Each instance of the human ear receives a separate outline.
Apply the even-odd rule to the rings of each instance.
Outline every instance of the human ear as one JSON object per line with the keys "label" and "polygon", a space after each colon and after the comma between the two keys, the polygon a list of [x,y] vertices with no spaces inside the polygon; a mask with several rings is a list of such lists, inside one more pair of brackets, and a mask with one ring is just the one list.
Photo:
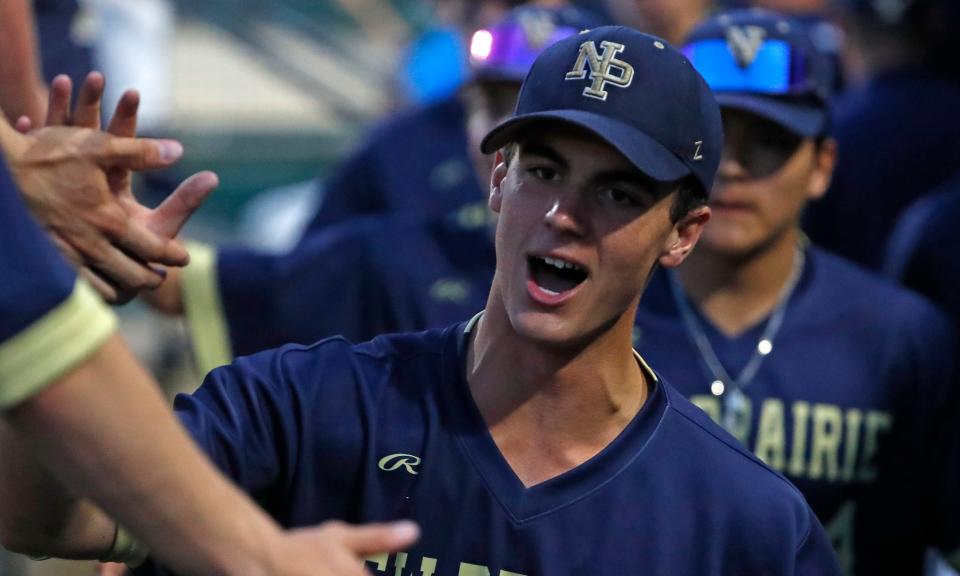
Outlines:
{"label": "human ear", "polygon": [[488,203],[491,210],[496,213],[499,213],[502,202],[502,195],[501,188],[503,181],[506,177],[508,170],[508,163],[503,154],[499,149],[495,154],[494,161],[494,167],[491,174],[491,179]]}
{"label": "human ear", "polygon": [[708,206],[701,206],[689,212],[676,223],[671,231],[663,251],[658,259],[660,265],[666,268],[672,268],[680,265],[692,251],[699,239],[706,224],[710,218],[712,212]]}
{"label": "human ear", "polygon": [[831,183],[837,157],[837,144],[835,140],[831,138],[826,138],[817,146],[814,157],[815,167],[808,186],[808,199],[813,200],[818,199],[824,196]]}

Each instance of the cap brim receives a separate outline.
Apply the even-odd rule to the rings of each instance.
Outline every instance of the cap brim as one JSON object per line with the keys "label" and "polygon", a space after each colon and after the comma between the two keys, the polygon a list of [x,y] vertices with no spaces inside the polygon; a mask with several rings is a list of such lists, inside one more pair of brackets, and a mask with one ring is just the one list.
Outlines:
{"label": "cap brim", "polygon": [[826,131],[828,114],[826,106],[804,105],[793,102],[786,102],[775,98],[734,93],[721,93],[715,93],[716,99],[721,108],[730,108],[752,113],[772,121],[801,136],[812,138],[822,135]]}
{"label": "cap brim", "polygon": [[646,134],[632,127],[602,115],[576,110],[554,110],[554,111],[525,114],[508,119],[491,130],[481,142],[481,150],[489,155],[510,142],[518,140],[519,134],[534,124],[546,121],[572,124],[593,133],[620,152],[641,172],[656,181],[669,182],[678,180],[692,173],[692,169],[673,153]]}

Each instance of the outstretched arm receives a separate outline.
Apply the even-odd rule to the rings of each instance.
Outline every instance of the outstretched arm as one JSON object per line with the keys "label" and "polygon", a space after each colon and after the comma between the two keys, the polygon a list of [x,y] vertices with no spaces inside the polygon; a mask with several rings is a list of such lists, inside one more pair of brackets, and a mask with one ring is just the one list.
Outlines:
{"label": "outstretched arm", "polygon": [[8,118],[11,122],[21,116],[26,116],[35,122],[40,122],[43,117],[45,105],[44,98],[45,89],[41,74],[35,23],[30,0],[0,0],[0,38],[3,38],[3,56],[0,61],[0,108],[8,114]]}
{"label": "outstretched arm", "polygon": [[[6,225],[0,228],[0,267],[5,281],[0,285],[0,411],[8,426],[0,431],[0,535],[8,547],[36,554],[75,557],[103,557],[117,534],[108,514],[120,520],[154,550],[158,558],[184,574],[364,574],[359,559],[368,554],[405,548],[416,538],[416,529],[408,524],[351,528],[334,523],[286,534],[214,469],[193,445],[167,408],[148,374],[137,363],[114,332],[112,316],[57,255],[46,238],[27,213],[12,182],[0,165],[0,213]],[[55,193],[68,175],[53,171],[49,181],[27,179],[25,183]],[[54,149],[64,144],[55,139],[75,136],[80,128],[61,128],[44,136]],[[80,498],[87,495],[107,512]],[[38,192],[28,188],[22,197]]]}

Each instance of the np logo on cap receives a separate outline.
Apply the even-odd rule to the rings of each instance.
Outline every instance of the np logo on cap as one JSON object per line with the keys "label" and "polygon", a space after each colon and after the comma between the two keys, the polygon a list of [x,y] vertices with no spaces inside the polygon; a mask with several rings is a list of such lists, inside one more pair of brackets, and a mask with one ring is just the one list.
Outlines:
{"label": "np logo on cap", "polygon": [[644,175],[658,182],[674,182],[690,177],[704,197],[709,194],[722,147],[722,124],[719,108],[709,88],[684,55],[658,38],[623,26],[604,26],[558,41],[540,54],[523,83],[514,115],[490,131],[480,144],[483,152],[492,153],[511,142],[522,143],[528,130],[544,123],[565,124],[585,129],[617,150]]}
{"label": "np logo on cap", "polygon": [[628,62],[617,59],[616,55],[624,51],[627,47],[623,44],[607,41],[601,41],[602,54],[598,53],[594,40],[581,43],[578,55],[572,70],[566,73],[565,80],[584,80],[587,76],[586,66],[590,68],[589,77],[593,83],[583,89],[582,95],[588,97],[606,101],[608,94],[604,87],[608,83],[621,88],[628,88],[633,80],[634,68]]}

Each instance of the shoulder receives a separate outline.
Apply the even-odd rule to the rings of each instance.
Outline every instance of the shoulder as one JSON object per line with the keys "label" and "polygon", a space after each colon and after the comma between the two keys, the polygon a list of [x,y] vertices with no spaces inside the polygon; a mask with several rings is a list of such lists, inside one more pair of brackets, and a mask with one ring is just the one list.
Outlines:
{"label": "shoulder", "polygon": [[751,540],[757,550],[777,550],[780,555],[787,551],[796,552],[821,528],[801,492],[787,479],[771,469],[747,450],[708,416],[665,382],[668,404],[659,435],[663,445],[658,448],[658,458],[671,469],[669,485],[665,489],[664,497],[685,501],[699,512],[700,521],[709,524],[716,523],[728,526],[726,537],[732,541]]}
{"label": "shoulder", "polygon": [[920,330],[943,330],[947,324],[938,309],[923,297],[898,285],[892,281],[842,258],[816,248],[807,251],[814,269],[807,304],[826,310],[834,310],[837,317],[857,320],[859,326],[885,331]]}
{"label": "shoulder", "polygon": [[453,327],[422,332],[381,335],[367,342],[356,344],[341,336],[329,337],[308,346],[293,344],[238,358],[231,364],[211,371],[210,378],[242,382],[252,380],[260,381],[268,388],[279,390],[290,389],[300,392],[333,388],[333,395],[341,392],[348,383],[363,386],[376,386],[384,384],[384,376],[405,365],[427,357],[440,355]]}
{"label": "shoulder", "polygon": [[[374,150],[390,150],[394,153],[409,149],[411,138],[420,137],[427,144],[439,135],[464,132],[465,110],[458,96],[454,95],[435,104],[405,110],[387,119],[375,126],[364,140],[363,148]],[[403,148],[394,148],[394,146],[403,146]]]}

